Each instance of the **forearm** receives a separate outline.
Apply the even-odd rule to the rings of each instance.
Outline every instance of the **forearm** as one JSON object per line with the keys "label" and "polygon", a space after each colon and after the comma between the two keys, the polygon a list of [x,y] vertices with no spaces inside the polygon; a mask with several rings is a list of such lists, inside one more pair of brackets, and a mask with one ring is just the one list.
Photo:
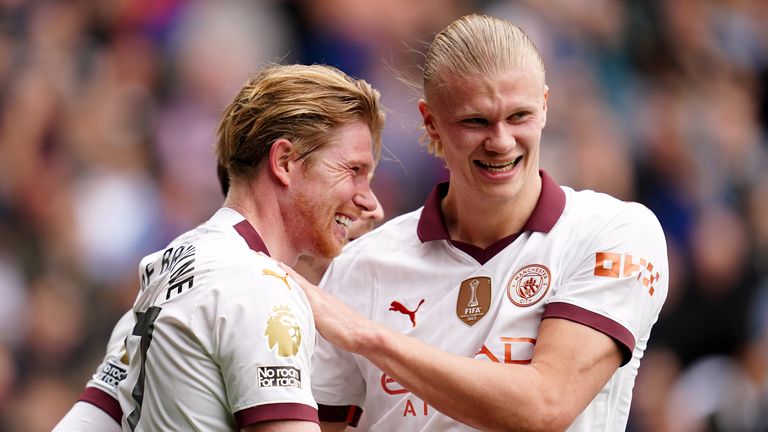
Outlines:
{"label": "forearm", "polygon": [[563,319],[545,319],[540,326],[530,365],[502,364],[477,360],[443,352],[416,339],[393,331],[360,315],[329,294],[308,283],[289,268],[284,266],[301,283],[311,303],[317,328],[326,340],[344,350],[362,355],[408,390],[436,409],[458,421],[483,430],[565,430],[605,385],[621,363],[621,353],[617,345],[609,336],[586,326]]}
{"label": "forearm", "polygon": [[546,383],[540,372],[532,365],[507,365],[481,361],[446,353],[412,338],[389,330],[382,326],[376,326],[375,330],[366,336],[360,353],[393,379],[434,408],[458,421],[482,430],[541,430],[547,419],[555,420],[553,409],[562,405],[553,400],[555,393]]}
{"label": "forearm", "polygon": [[587,327],[564,320],[550,319],[543,322],[531,363],[527,365],[491,363],[446,353],[415,339],[390,330],[382,325],[373,323],[358,327],[361,337],[358,352],[407,389],[436,409],[456,420],[482,430],[564,430],[572,423],[610,378],[620,364],[621,356],[614,342],[605,335]]}

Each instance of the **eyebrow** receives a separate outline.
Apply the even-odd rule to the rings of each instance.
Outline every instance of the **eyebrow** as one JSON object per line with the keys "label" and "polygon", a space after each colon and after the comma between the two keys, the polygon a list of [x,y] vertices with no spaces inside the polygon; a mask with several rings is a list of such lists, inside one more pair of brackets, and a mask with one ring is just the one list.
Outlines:
{"label": "eyebrow", "polygon": [[[459,108],[454,111],[454,118],[488,117],[488,113],[474,108],[463,111]],[[524,111],[534,111],[537,109],[537,105],[534,103],[522,103],[516,105],[510,109],[505,111],[513,113]],[[493,108],[489,111],[495,111],[495,108]]]}

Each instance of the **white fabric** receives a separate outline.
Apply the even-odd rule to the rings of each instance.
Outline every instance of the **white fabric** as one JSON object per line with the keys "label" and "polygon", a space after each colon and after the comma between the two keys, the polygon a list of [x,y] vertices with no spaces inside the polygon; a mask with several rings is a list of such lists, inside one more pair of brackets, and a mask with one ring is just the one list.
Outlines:
{"label": "white fabric", "polygon": [[89,403],[83,402],[76,402],[70,410],[53,429],[52,432],[120,432],[122,429],[120,425],[106,413],[99,408]]}
{"label": "white fabric", "polygon": [[[524,362],[529,361],[545,309],[574,321],[595,320],[599,330],[619,340],[629,340],[626,349],[631,356],[568,430],[572,432],[616,431],[625,429],[634,380],[651,331],[667,293],[668,274],[665,239],[659,223],[651,212],[640,204],[622,202],[603,194],[563,187],[566,199],[564,211],[549,232],[525,232],[484,264],[445,240],[421,241],[416,233],[423,208],[392,220],[373,232],[349,244],[328,270],[321,285],[363,315],[447,352],[475,358],[481,361]],[[371,431],[462,431],[473,430],[439,413],[386,377],[364,358],[338,351],[319,336],[313,363],[313,392],[319,405],[362,405]],[[461,285],[483,277],[490,278],[492,295],[485,315],[470,326],[458,317],[457,308],[464,312],[466,305],[457,303]],[[517,306],[516,279],[532,279],[540,288],[531,300],[541,299],[526,306]],[[424,299],[415,316],[416,325],[391,302],[396,301],[412,312]],[[616,255],[620,262],[597,261],[599,251]],[[653,295],[642,281],[651,274],[661,279],[653,281]],[[616,273],[620,277],[597,276],[626,268],[628,274]]]}
{"label": "white fabric", "polygon": [[125,378],[125,374],[127,371],[127,354],[125,346],[125,340],[130,334],[135,323],[133,313],[130,309],[120,319],[115,326],[108,342],[105,357],[96,372],[88,383],[86,387],[94,387],[103,391],[113,398],[117,399],[117,386],[121,380]]}
{"label": "white fabric", "polygon": [[309,364],[315,337],[314,325],[308,302],[296,282],[278,277],[285,274],[275,261],[250,249],[245,239],[232,227],[245,219],[234,210],[223,208],[206,223],[174,240],[167,249],[148,256],[141,261],[142,289],[133,307],[134,313],[149,315],[154,308],[161,308],[154,322],[146,358],[142,354],[141,340],[147,340],[138,323],[128,340],[129,364],[127,377],[119,386],[118,393],[123,415],[123,429],[129,430],[130,415],[138,409],[134,394],[141,386],[140,372],[144,361],[143,395],[137,431],[182,430],[234,430],[245,425],[236,423],[234,414],[259,408],[280,407],[286,404],[298,404],[314,411],[316,407],[310,391]]}
{"label": "white fabric", "polygon": [[[117,387],[120,381],[125,378],[127,370],[127,355],[124,342],[126,337],[130,334],[134,324],[133,313],[129,309],[120,319],[115,326],[107,344],[105,357],[86,386],[86,391],[80,396],[87,401],[79,400],[61,421],[55,430],[65,431],[72,430],[121,430],[119,419],[115,419],[110,416],[109,411],[118,409],[117,396]],[[96,388],[100,392],[86,397],[87,392]],[[107,423],[111,423],[113,429],[108,429]]]}

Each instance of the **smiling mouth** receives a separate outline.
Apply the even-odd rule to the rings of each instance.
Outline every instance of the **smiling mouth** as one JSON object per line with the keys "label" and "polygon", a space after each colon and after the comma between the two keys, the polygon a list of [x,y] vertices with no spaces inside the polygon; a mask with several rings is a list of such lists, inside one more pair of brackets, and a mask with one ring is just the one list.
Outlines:
{"label": "smiling mouth", "polygon": [[512,161],[495,163],[491,162],[484,162],[477,160],[473,161],[477,166],[489,172],[494,173],[501,173],[511,171],[522,160],[522,156],[518,156],[517,158]]}
{"label": "smiling mouth", "polygon": [[351,218],[347,217],[343,215],[336,215],[335,218],[336,223],[337,223],[345,227],[345,228],[349,228],[351,226],[352,222]]}

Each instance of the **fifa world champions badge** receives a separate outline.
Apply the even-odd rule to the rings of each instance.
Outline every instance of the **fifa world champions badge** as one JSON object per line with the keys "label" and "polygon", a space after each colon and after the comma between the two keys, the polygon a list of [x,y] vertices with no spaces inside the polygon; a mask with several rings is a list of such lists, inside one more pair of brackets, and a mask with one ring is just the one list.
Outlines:
{"label": "fifa world champions badge", "polygon": [[467,325],[472,326],[485,316],[490,308],[491,300],[491,281],[490,277],[474,277],[464,280],[461,284],[457,300],[456,309],[456,313],[458,318]]}

